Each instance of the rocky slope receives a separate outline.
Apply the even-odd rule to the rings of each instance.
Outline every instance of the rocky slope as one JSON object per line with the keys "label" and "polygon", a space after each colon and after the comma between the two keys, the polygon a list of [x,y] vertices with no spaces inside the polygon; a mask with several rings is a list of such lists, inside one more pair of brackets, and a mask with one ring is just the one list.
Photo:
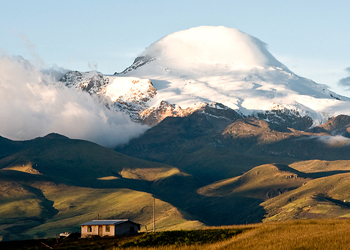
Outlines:
{"label": "rocky slope", "polygon": [[345,115],[339,115],[339,116],[331,118],[325,123],[312,129],[311,130],[311,131],[316,132],[324,132],[328,133],[332,135],[339,135],[344,136],[350,138],[350,117]]}
{"label": "rocky slope", "polygon": [[322,129],[323,125],[314,128],[314,132],[294,129],[290,127],[277,128],[275,123],[252,117],[245,117],[236,112],[229,117],[218,119],[218,115],[208,114],[199,110],[184,118],[179,117],[175,118],[168,117],[156,126],[148,130],[141,136],[132,140],[126,145],[118,148],[117,150],[128,155],[173,165],[193,175],[200,175],[201,179],[211,182],[244,172],[257,165],[278,162],[285,164],[297,160],[321,159],[326,160],[349,160],[349,153],[350,139],[340,135],[334,136]]}

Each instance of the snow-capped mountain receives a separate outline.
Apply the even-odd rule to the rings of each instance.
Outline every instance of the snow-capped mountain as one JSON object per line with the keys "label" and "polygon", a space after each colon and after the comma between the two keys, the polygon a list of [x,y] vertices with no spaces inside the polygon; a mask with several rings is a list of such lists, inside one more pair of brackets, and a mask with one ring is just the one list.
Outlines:
{"label": "snow-capped mountain", "polygon": [[226,107],[239,111],[245,115],[255,115],[273,122],[284,120],[280,113],[302,117],[307,116],[312,118],[314,125],[321,124],[330,117],[340,114],[350,114],[350,99],[339,95],[331,91],[325,86],[294,74],[268,51],[265,43],[256,38],[235,29],[223,27],[210,27],[204,26],[174,33],[164,37],[149,46],[140,56],[136,58],[133,64],[122,72],[111,76],[105,76],[96,72],[70,72],[61,81],[65,82],[67,86],[75,86],[87,91],[91,94],[99,96],[110,106],[128,113],[132,119],[152,126],[168,116],[184,116],[210,103],[221,103]]}

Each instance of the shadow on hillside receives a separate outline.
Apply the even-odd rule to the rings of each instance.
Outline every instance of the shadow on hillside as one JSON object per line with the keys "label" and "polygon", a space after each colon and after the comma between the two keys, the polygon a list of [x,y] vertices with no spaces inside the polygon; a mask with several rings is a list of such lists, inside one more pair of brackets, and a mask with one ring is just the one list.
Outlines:
{"label": "shadow on hillside", "polygon": [[236,195],[231,195],[223,197],[217,197],[203,196],[195,191],[200,187],[193,177],[179,176],[172,176],[161,181],[154,183],[151,187],[150,192],[152,193],[158,198],[169,203],[183,211],[187,212],[189,215],[184,214],[184,218],[190,220],[196,219],[209,226],[215,226],[261,222],[266,212],[260,205],[264,200],[254,198]]}
{"label": "shadow on hillside", "polygon": [[307,173],[301,172],[297,170],[286,165],[280,164],[274,164],[280,171],[284,171],[293,173],[297,175],[298,175],[298,177],[315,179],[319,178],[326,177],[338,174],[349,173],[350,173],[350,171],[348,170],[344,170],[328,171],[312,173]]}
{"label": "shadow on hillside", "polygon": [[336,205],[341,207],[343,209],[349,209],[350,207],[350,203],[345,201],[334,199],[323,194],[318,194],[314,197],[312,197],[316,200],[322,202],[327,202],[332,203]]}

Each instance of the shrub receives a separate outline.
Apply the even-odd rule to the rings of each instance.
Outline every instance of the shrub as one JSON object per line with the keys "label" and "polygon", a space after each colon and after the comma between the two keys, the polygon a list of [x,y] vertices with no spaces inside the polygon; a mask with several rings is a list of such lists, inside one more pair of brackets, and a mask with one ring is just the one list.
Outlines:
{"label": "shrub", "polygon": [[244,231],[241,229],[209,229],[207,230],[175,231],[168,231],[152,233],[148,233],[141,237],[133,241],[125,243],[120,247],[150,247],[157,246],[176,245],[180,246],[184,245],[201,244],[213,243],[225,240],[230,238]]}

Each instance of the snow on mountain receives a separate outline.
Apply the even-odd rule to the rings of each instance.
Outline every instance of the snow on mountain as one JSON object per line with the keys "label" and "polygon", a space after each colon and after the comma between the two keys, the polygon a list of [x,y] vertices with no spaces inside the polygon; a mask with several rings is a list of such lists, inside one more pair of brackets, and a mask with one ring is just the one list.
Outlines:
{"label": "snow on mountain", "polygon": [[310,115],[317,124],[322,122],[329,117],[342,113],[350,114],[349,103],[350,99],[339,95],[331,91],[325,86],[296,75],[270,54],[262,41],[238,30],[224,27],[208,27],[204,26],[177,32],[169,35],[150,45],[135,61],[133,65],[128,68],[120,75],[133,76],[150,79],[158,91],[159,99],[153,103],[165,100],[171,103],[175,103],[185,108],[199,102],[206,102],[210,101],[219,102],[233,109],[238,109],[248,115],[255,111],[270,110],[277,106],[298,111],[302,115]]}
{"label": "snow on mountain", "polygon": [[95,94],[103,87],[109,84],[109,79],[104,77],[103,74],[99,73],[96,71],[84,72],[74,71],[70,71],[63,76],[60,81],[66,83],[64,84],[68,87],[75,87],[82,90],[86,91],[91,94]]}
{"label": "snow on mountain", "polygon": [[74,88],[89,92],[90,94],[99,98],[101,102],[104,102],[109,108],[113,108],[126,113],[135,121],[138,121],[141,112],[149,108],[148,104],[150,101],[157,93],[150,80],[146,79],[142,79],[135,77],[124,77],[106,76],[96,71],[84,72],[72,71],[65,74],[60,81],[64,83],[67,87]]}
{"label": "snow on mountain", "polygon": [[[103,76],[96,72],[76,77],[75,86],[107,99],[114,107],[127,113],[136,121],[142,121],[152,126],[167,116],[183,116],[211,102],[219,103],[248,115],[271,111],[280,114],[284,109],[289,114],[312,117],[314,125],[321,124],[330,117],[340,114],[350,114],[350,99],[339,95],[329,90],[326,86],[318,84],[311,80],[296,75],[274,57],[267,49],[266,44],[254,37],[232,28],[203,26],[173,33],[164,37],[152,44],[137,58],[131,66],[114,76]],[[69,78],[63,79],[67,86],[71,86]]]}

